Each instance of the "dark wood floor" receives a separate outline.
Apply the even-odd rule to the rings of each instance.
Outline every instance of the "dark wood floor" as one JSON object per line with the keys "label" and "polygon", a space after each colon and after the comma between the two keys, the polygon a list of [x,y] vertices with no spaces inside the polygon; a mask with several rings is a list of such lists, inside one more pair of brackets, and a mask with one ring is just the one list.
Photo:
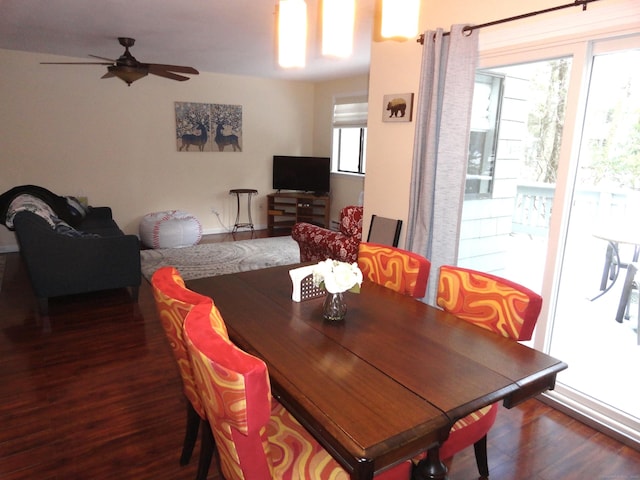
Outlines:
{"label": "dark wood floor", "polygon": [[[51,300],[49,324],[44,323],[35,312],[35,303],[22,262],[17,254],[8,254],[0,300],[0,480],[136,479],[175,480],[195,478],[197,449],[190,465],[179,467],[178,460],[183,434],[185,405],[178,376],[169,347],[157,319],[149,284],[144,280],[138,302],[133,304],[125,289],[55,299]],[[502,409],[489,438],[491,478],[521,480],[597,479],[618,480],[640,479],[640,454],[534,399],[512,410]],[[450,466],[450,480],[471,480],[477,478],[472,449],[456,456]],[[234,240],[232,235],[207,237],[206,242]],[[214,464],[209,479],[219,478]],[[235,239],[246,238],[250,234],[236,234]]]}

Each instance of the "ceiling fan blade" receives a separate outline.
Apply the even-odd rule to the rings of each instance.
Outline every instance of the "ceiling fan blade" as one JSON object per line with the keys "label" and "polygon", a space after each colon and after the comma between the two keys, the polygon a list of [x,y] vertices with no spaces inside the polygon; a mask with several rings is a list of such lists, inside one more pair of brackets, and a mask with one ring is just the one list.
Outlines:
{"label": "ceiling fan blade", "polygon": [[109,71],[108,72],[104,74],[100,79],[111,78],[115,76],[115,74]]}
{"label": "ceiling fan blade", "polygon": [[188,77],[181,75],[176,74],[165,70],[155,70],[149,69],[149,73],[162,77],[174,80],[180,81],[184,81],[189,80],[189,77]]}
{"label": "ceiling fan blade", "polygon": [[171,65],[161,64],[144,64],[147,65],[151,73],[155,73],[157,71],[166,71],[182,73],[189,74],[199,74],[199,71],[192,67],[184,66]]}
{"label": "ceiling fan blade", "polygon": [[40,62],[40,64],[62,65],[112,65],[112,63],[111,62],[107,63],[103,62]]}
{"label": "ceiling fan blade", "polygon": [[98,59],[99,59],[103,60],[108,61],[113,64],[114,63],[117,61],[115,60],[104,57],[99,56],[91,54],[87,55],[89,56]]}

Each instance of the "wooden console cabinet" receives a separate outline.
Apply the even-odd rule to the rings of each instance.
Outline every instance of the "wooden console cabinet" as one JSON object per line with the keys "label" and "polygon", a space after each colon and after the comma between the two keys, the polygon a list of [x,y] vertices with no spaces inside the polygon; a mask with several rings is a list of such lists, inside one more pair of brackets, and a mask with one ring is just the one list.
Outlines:
{"label": "wooden console cabinet", "polygon": [[276,229],[285,228],[291,230],[294,224],[300,222],[305,222],[327,228],[330,226],[330,197],[327,195],[317,195],[305,193],[287,192],[282,193],[274,193],[267,195],[268,201],[267,223],[269,231]]}

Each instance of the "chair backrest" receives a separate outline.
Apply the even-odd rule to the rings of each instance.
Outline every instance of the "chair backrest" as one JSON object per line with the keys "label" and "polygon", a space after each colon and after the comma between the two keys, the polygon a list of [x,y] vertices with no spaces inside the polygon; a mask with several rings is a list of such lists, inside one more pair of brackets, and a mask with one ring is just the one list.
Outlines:
{"label": "chair backrest", "polygon": [[263,361],[243,351],[224,339],[219,333],[212,329],[208,319],[208,311],[206,305],[197,305],[188,314],[184,324],[184,334],[194,369],[197,385],[203,396],[205,410],[214,435],[222,473],[227,480],[260,479],[275,478],[269,452],[269,440],[265,428],[271,416],[271,393],[267,369]]}
{"label": "chair backrest", "polygon": [[347,206],[341,209],[340,216],[340,222],[339,229],[342,234],[355,237],[361,241],[362,235],[363,207],[351,205],[352,206]]}
{"label": "chair backrest", "polygon": [[402,226],[402,220],[396,219],[392,219],[378,216],[374,214],[372,216],[367,239],[367,242],[375,243],[397,247]]}
{"label": "chair backrest", "polygon": [[436,305],[464,320],[512,339],[519,340],[530,340],[542,306],[542,297],[524,286],[497,276],[469,269],[452,266],[441,266],[440,271]]}
{"label": "chair backrest", "polygon": [[151,280],[156,306],[161,322],[172,349],[182,380],[184,394],[191,403],[197,413],[204,419],[205,415],[200,396],[195,385],[195,381],[183,335],[183,323],[187,315],[195,305],[203,304],[208,311],[210,325],[222,336],[228,340],[228,334],[223,320],[217,308],[211,298],[197,293],[186,288],[184,281],[177,270],[172,267],[162,267],[154,273]]}
{"label": "chair backrest", "polygon": [[361,242],[359,246],[358,259],[358,264],[363,273],[363,277],[400,293],[417,298],[424,297],[430,270],[431,263],[420,255],[394,247],[366,242]]}

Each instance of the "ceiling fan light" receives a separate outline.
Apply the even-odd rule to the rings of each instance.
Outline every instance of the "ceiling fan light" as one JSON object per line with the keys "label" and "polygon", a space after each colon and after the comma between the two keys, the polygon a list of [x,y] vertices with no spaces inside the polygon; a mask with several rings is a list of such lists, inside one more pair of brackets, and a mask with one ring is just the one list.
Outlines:
{"label": "ceiling fan light", "polygon": [[284,68],[305,67],[306,57],[307,21],[307,6],[304,0],[280,0],[278,14],[278,47],[279,65]]}
{"label": "ceiling fan light", "polygon": [[129,86],[135,81],[148,75],[149,71],[148,68],[142,67],[114,66],[109,66],[108,71],[122,80]]}
{"label": "ceiling fan light", "polygon": [[382,9],[381,36],[384,38],[399,38],[408,39],[416,37],[418,33],[418,27],[420,4],[420,0],[382,0]]}
{"label": "ceiling fan light", "polygon": [[345,58],[351,55],[353,50],[353,41],[355,10],[355,0],[323,0],[322,5],[322,54],[325,55]]}

